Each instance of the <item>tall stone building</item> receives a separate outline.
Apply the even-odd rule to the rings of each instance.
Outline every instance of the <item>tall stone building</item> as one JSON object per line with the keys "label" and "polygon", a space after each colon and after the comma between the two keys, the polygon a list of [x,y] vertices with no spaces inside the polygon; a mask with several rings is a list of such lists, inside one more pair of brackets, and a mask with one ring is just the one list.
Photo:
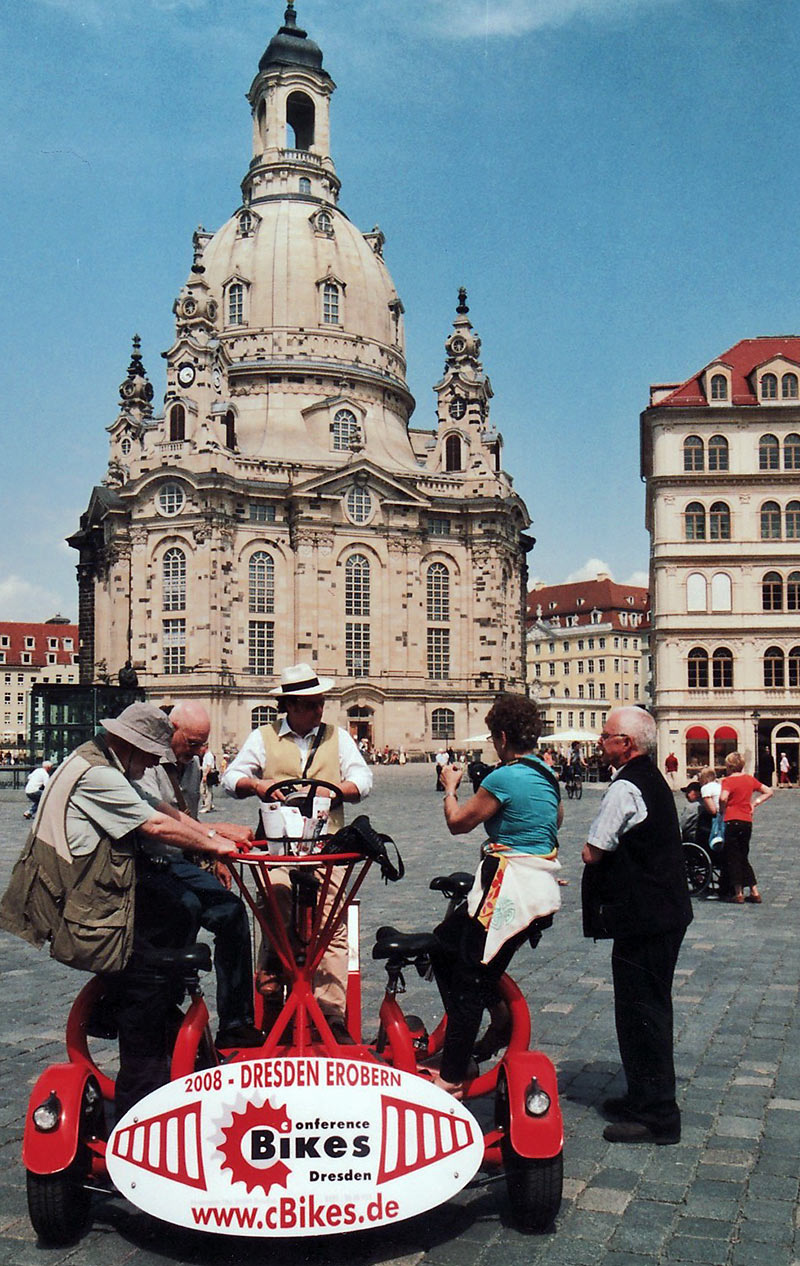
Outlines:
{"label": "tall stone building", "polygon": [[721,767],[728,752],[738,748],[765,781],[785,751],[797,775],[800,746],[800,338],[787,336],[743,339],[685,381],[651,387],[650,405],[641,416],[641,470],[647,484],[647,524],[651,539],[651,588],[653,600],[654,707],[662,753],[675,750],[687,775],[706,763]]}
{"label": "tall stone building", "polygon": [[130,663],[152,699],[196,697],[210,706],[215,742],[235,743],[269,714],[263,702],[280,667],[304,659],[335,680],[340,722],[373,743],[428,751],[446,737],[458,742],[478,727],[496,690],[525,687],[524,610],[528,514],[501,465],[502,438],[489,422],[490,387],[463,290],[448,338],[443,378],[436,384],[437,426],[429,431],[409,427],[414,402],[407,387],[402,304],[384,260],[384,234],[357,230],[339,205],[340,184],[331,155],[329,113],[334,84],[289,2],[284,23],[263,54],[251,90],[253,152],[235,214],[216,232],[196,231],[192,271],[175,302],[175,341],[165,354],[167,382],[163,413],[157,414],[137,339],[110,433],[109,467],[70,543],[78,549],[82,679],[88,682]]}

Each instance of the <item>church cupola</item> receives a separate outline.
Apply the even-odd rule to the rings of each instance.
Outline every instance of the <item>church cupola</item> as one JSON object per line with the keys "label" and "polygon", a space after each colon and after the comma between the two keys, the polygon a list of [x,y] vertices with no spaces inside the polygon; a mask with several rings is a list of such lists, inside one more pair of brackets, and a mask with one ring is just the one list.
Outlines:
{"label": "church cupola", "polygon": [[453,332],[446,340],[445,345],[447,356],[447,367],[467,365],[474,369],[480,370],[479,356],[482,340],[474,333],[469,317],[469,308],[466,303],[467,291],[462,287],[459,292]]}
{"label": "church cupola", "polygon": [[289,0],[284,17],[284,24],[270,42],[259,63],[259,69],[248,94],[253,114],[253,159],[242,185],[244,205],[249,206],[262,199],[289,194],[336,204],[340,186],[330,154],[329,105],[335,84],[322,66],[323,56],[319,47],[297,23],[293,0]]}

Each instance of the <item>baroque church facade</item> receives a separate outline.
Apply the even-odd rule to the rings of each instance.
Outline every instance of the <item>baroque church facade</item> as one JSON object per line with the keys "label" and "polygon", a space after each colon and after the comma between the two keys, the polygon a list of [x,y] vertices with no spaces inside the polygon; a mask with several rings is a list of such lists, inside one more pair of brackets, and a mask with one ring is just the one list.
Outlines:
{"label": "baroque church facade", "polygon": [[428,431],[409,426],[414,402],[407,386],[402,304],[384,260],[384,234],[357,230],[339,205],[340,185],[330,153],[330,103],[334,87],[317,46],[300,27],[290,0],[283,25],[267,47],[248,95],[252,110],[253,152],[235,214],[215,233],[196,231],[190,276],[174,304],[175,340],[165,355],[167,383],[163,411],[157,413],[137,338],[109,437],[109,468],[69,542],[78,550],[80,670],[86,684],[132,669],[152,700],[196,698],[209,708],[215,746],[239,744],[251,727],[270,717],[269,690],[282,666],[305,660],[336,682],[327,713],[361,740],[422,753],[479,731],[496,691],[525,688],[524,626],[529,515],[501,464],[502,438],[489,421],[491,390],[463,290],[459,295],[442,378],[436,385],[437,425]]}

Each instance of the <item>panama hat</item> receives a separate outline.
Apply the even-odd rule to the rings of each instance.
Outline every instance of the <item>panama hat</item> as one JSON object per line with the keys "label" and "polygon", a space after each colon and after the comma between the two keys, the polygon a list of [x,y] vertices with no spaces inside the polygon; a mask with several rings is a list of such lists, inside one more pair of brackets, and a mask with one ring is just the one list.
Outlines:
{"label": "panama hat", "polygon": [[278,699],[319,696],[326,694],[334,685],[333,679],[325,678],[319,678],[311,666],[306,663],[299,663],[284,669],[281,673],[279,684],[271,691],[269,696]]}
{"label": "panama hat", "polygon": [[174,730],[172,725],[164,713],[157,705],[147,702],[135,702],[123,710],[118,717],[101,719],[100,723],[107,732],[125,741],[137,750],[157,756],[161,759],[172,760],[174,756],[171,745]]}

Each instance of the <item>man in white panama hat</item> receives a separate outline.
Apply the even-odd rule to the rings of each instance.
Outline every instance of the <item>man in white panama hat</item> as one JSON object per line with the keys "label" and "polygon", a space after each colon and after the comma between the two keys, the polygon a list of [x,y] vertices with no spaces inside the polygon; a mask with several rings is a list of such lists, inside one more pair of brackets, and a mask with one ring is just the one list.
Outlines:
{"label": "man in white panama hat", "polygon": [[[272,694],[283,717],[252,732],[222,777],[222,786],[227,793],[238,798],[255,795],[266,801],[274,784],[288,778],[316,778],[337,785],[345,802],[356,803],[368,795],[372,786],[372,774],[352,737],[344,729],[322,722],[326,693],[335,685],[332,679],[319,677],[308,663],[299,663],[284,669]],[[336,932],[315,976],[315,997],[337,1037],[344,1037],[344,1026],[347,972],[347,930],[343,922]],[[345,823],[342,808],[331,813],[330,826],[335,831]],[[290,893],[287,876],[286,898]],[[262,948],[262,966],[266,959]]]}

